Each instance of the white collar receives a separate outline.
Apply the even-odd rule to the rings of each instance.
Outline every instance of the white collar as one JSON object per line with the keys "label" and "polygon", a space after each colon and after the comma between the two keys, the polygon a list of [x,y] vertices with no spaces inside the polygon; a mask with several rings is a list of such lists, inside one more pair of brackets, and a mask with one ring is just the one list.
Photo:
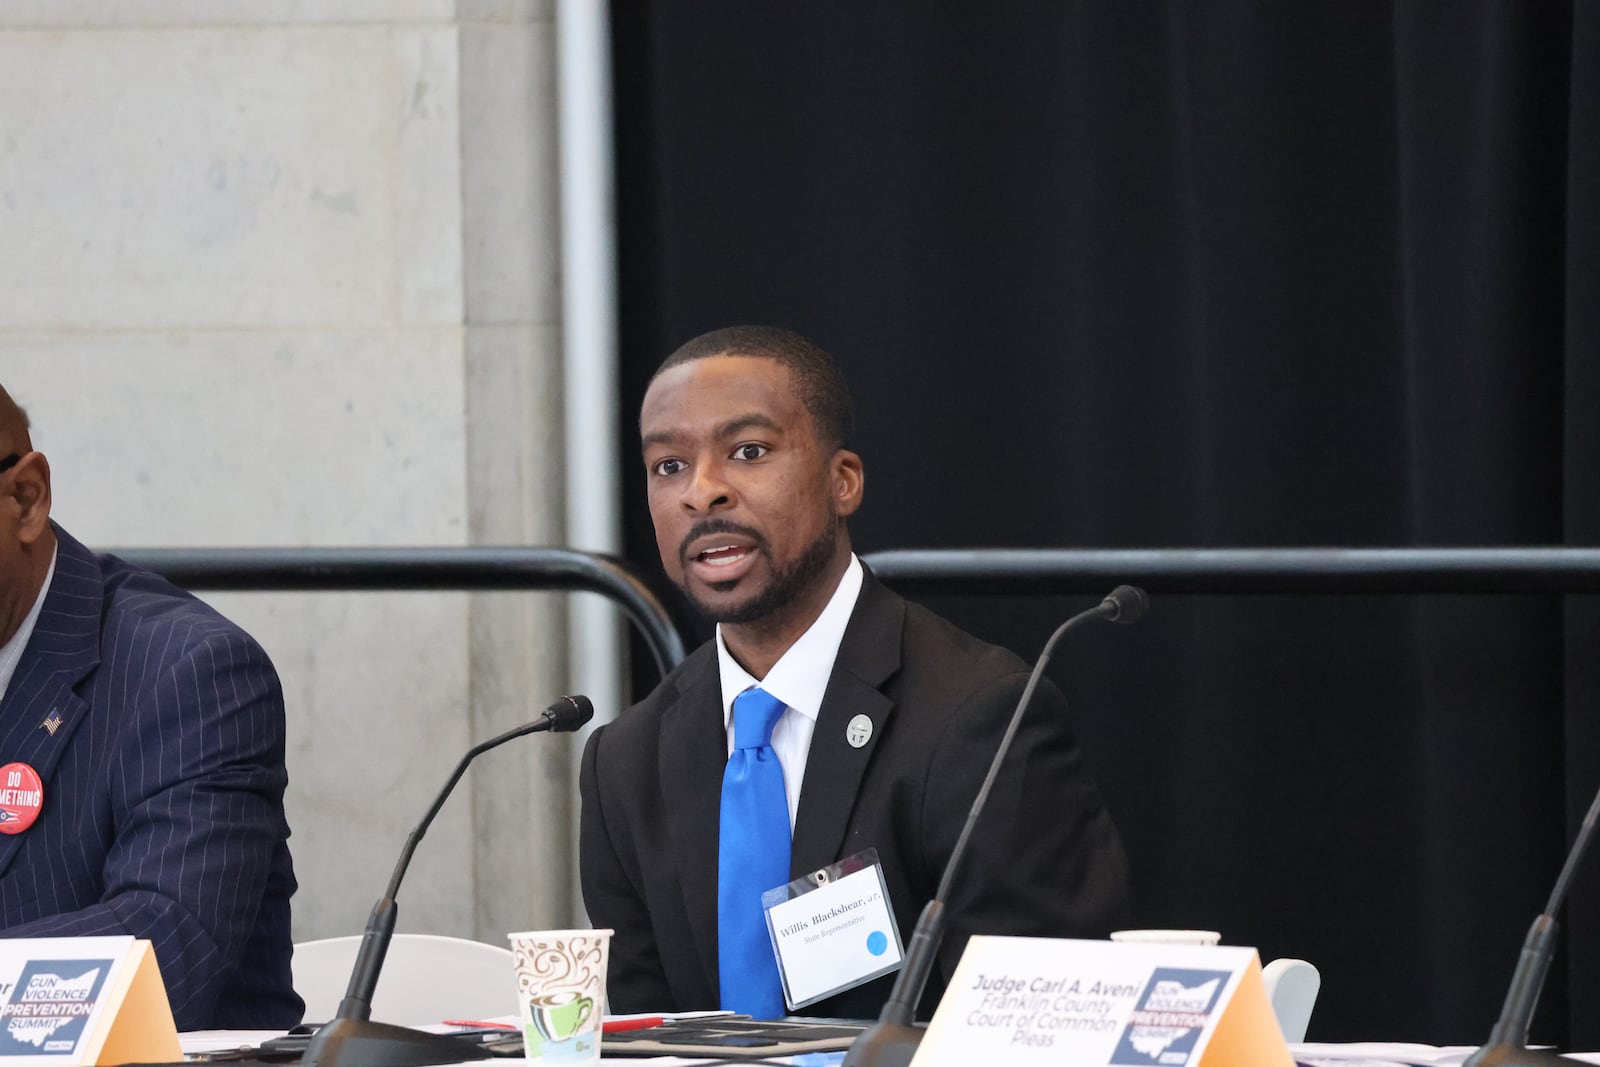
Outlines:
{"label": "white collar", "polygon": [[727,650],[719,623],[715,637],[720,675],[725,729],[731,721],[733,698],[755,684],[779,699],[789,708],[815,722],[847,626],[863,584],[864,570],[854,553],[830,600],[814,622],[783,654],[763,679],[756,679],[738,663]]}

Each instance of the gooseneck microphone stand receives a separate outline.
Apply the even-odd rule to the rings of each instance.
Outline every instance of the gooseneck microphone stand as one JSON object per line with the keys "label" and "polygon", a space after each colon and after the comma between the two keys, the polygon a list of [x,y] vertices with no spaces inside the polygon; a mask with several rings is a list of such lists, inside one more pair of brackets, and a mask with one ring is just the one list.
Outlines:
{"label": "gooseneck microphone stand", "polygon": [[1070,630],[1087,621],[1100,618],[1123,624],[1134,624],[1148,608],[1148,594],[1134,586],[1122,585],[1113,590],[1100,604],[1067,620],[1051,635],[1029,677],[942,876],[937,892],[921,912],[905,954],[905,960],[877,1021],[854,1041],[843,1062],[843,1067],[907,1067],[919,1046],[923,1031],[915,1025],[915,1013],[944,934],[944,904],[967,849],[967,845],[1022,718],[1057,643]]}
{"label": "gooseneck microphone stand", "polygon": [[[422,1067],[488,1058],[488,1051],[453,1037],[370,1020],[371,1003],[395,926],[398,911],[395,898],[415,848],[470,763],[482,753],[530,733],[543,731],[566,732],[578,729],[594,715],[591,702],[584,696],[567,696],[548,707],[538,719],[476,745],[463,756],[419,824],[408,837],[385,892],[369,916],[347,990],[334,1019],[321,1027],[307,1046],[300,1062],[307,1067]],[[507,973],[508,988],[513,978]]]}
{"label": "gooseneck microphone stand", "polygon": [[1526,1046],[1530,1026],[1554,951],[1557,926],[1555,917],[1566,896],[1569,883],[1578,862],[1586,851],[1600,811],[1600,792],[1598,792],[1583,821],[1544,911],[1534,921],[1525,940],[1502,1011],[1487,1043],[1465,1061],[1463,1067],[1553,1067],[1580,1062],[1546,1051],[1529,1050]]}

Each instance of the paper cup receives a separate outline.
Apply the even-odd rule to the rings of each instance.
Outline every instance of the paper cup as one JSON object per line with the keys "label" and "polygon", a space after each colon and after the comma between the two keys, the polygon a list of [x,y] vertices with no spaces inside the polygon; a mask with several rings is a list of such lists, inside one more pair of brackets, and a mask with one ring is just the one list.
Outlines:
{"label": "paper cup", "polygon": [[1117,942],[1132,943],[1150,943],[1183,944],[1213,946],[1219,944],[1221,935],[1218,931],[1175,929],[1134,929],[1111,932],[1110,939]]}
{"label": "paper cup", "polygon": [[515,962],[518,999],[526,1056],[529,1061],[570,1064],[597,1061],[600,1055],[606,970],[611,930],[526,931],[508,935]]}

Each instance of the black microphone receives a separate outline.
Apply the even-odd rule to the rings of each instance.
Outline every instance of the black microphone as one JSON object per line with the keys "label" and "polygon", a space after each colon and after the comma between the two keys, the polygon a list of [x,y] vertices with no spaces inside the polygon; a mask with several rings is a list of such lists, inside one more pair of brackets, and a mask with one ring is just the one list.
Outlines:
{"label": "black microphone", "polygon": [[1501,1014],[1487,1043],[1465,1061],[1463,1067],[1549,1067],[1580,1062],[1549,1052],[1526,1049],[1529,1030],[1555,946],[1556,915],[1566,896],[1569,883],[1577,864],[1586,850],[1600,811],[1600,791],[1596,795],[1583,821],[1544,911],[1534,921],[1525,940]]}
{"label": "black microphone", "polygon": [[[1105,616],[1109,621],[1120,624],[1129,625],[1136,623],[1149,610],[1149,595],[1140,588],[1129,585],[1119,585],[1108,594],[1096,610],[1105,612]],[[1071,624],[1070,620],[1062,629],[1062,633]]]}
{"label": "black microphone", "polygon": [[549,706],[539,718],[474,746],[463,756],[415,829],[408,836],[387,888],[369,916],[347,990],[334,1019],[317,1030],[300,1061],[307,1067],[424,1067],[489,1057],[484,1048],[449,1037],[370,1020],[371,1003],[398,916],[395,898],[415,848],[470,763],[480,754],[520,737],[539,731],[573,732],[593,717],[593,706],[585,696],[566,696]]}
{"label": "black microphone", "polygon": [[1089,620],[1101,619],[1124,624],[1136,623],[1149,607],[1148,594],[1136,587],[1120,584],[1098,605],[1067,620],[1051,635],[1030,675],[949,860],[934,898],[925,906],[914,929],[903,964],[878,1020],[854,1041],[843,1062],[843,1067],[908,1067],[924,1032],[915,1025],[915,1008],[922,995],[944,933],[944,903],[965,854],[969,840],[1026,709],[1057,643],[1068,631]]}

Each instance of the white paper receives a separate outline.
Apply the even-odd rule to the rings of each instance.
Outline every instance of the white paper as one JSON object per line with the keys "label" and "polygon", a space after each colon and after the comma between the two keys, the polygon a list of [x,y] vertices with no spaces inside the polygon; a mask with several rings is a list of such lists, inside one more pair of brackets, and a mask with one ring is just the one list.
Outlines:
{"label": "white paper", "polygon": [[[1306,1043],[1291,1045],[1289,1049],[1297,1062],[1320,1067],[1321,1063],[1342,1067],[1371,1067],[1375,1065],[1399,1064],[1403,1067],[1459,1067],[1479,1046],[1439,1046],[1394,1042],[1357,1042],[1353,1043]],[[1567,1058],[1583,1062],[1600,1064],[1600,1053],[1563,1053]]]}
{"label": "white paper", "polygon": [[1298,1061],[1320,1060],[1334,1062],[1380,1061],[1427,1067],[1447,1067],[1462,1063],[1478,1046],[1451,1046],[1443,1047],[1413,1043],[1391,1042],[1353,1042],[1349,1043],[1306,1043],[1290,1045],[1291,1052]]}
{"label": "white paper", "polygon": [[179,1042],[182,1052],[187,1056],[256,1047],[266,1040],[286,1035],[284,1030],[199,1030],[179,1033]]}

